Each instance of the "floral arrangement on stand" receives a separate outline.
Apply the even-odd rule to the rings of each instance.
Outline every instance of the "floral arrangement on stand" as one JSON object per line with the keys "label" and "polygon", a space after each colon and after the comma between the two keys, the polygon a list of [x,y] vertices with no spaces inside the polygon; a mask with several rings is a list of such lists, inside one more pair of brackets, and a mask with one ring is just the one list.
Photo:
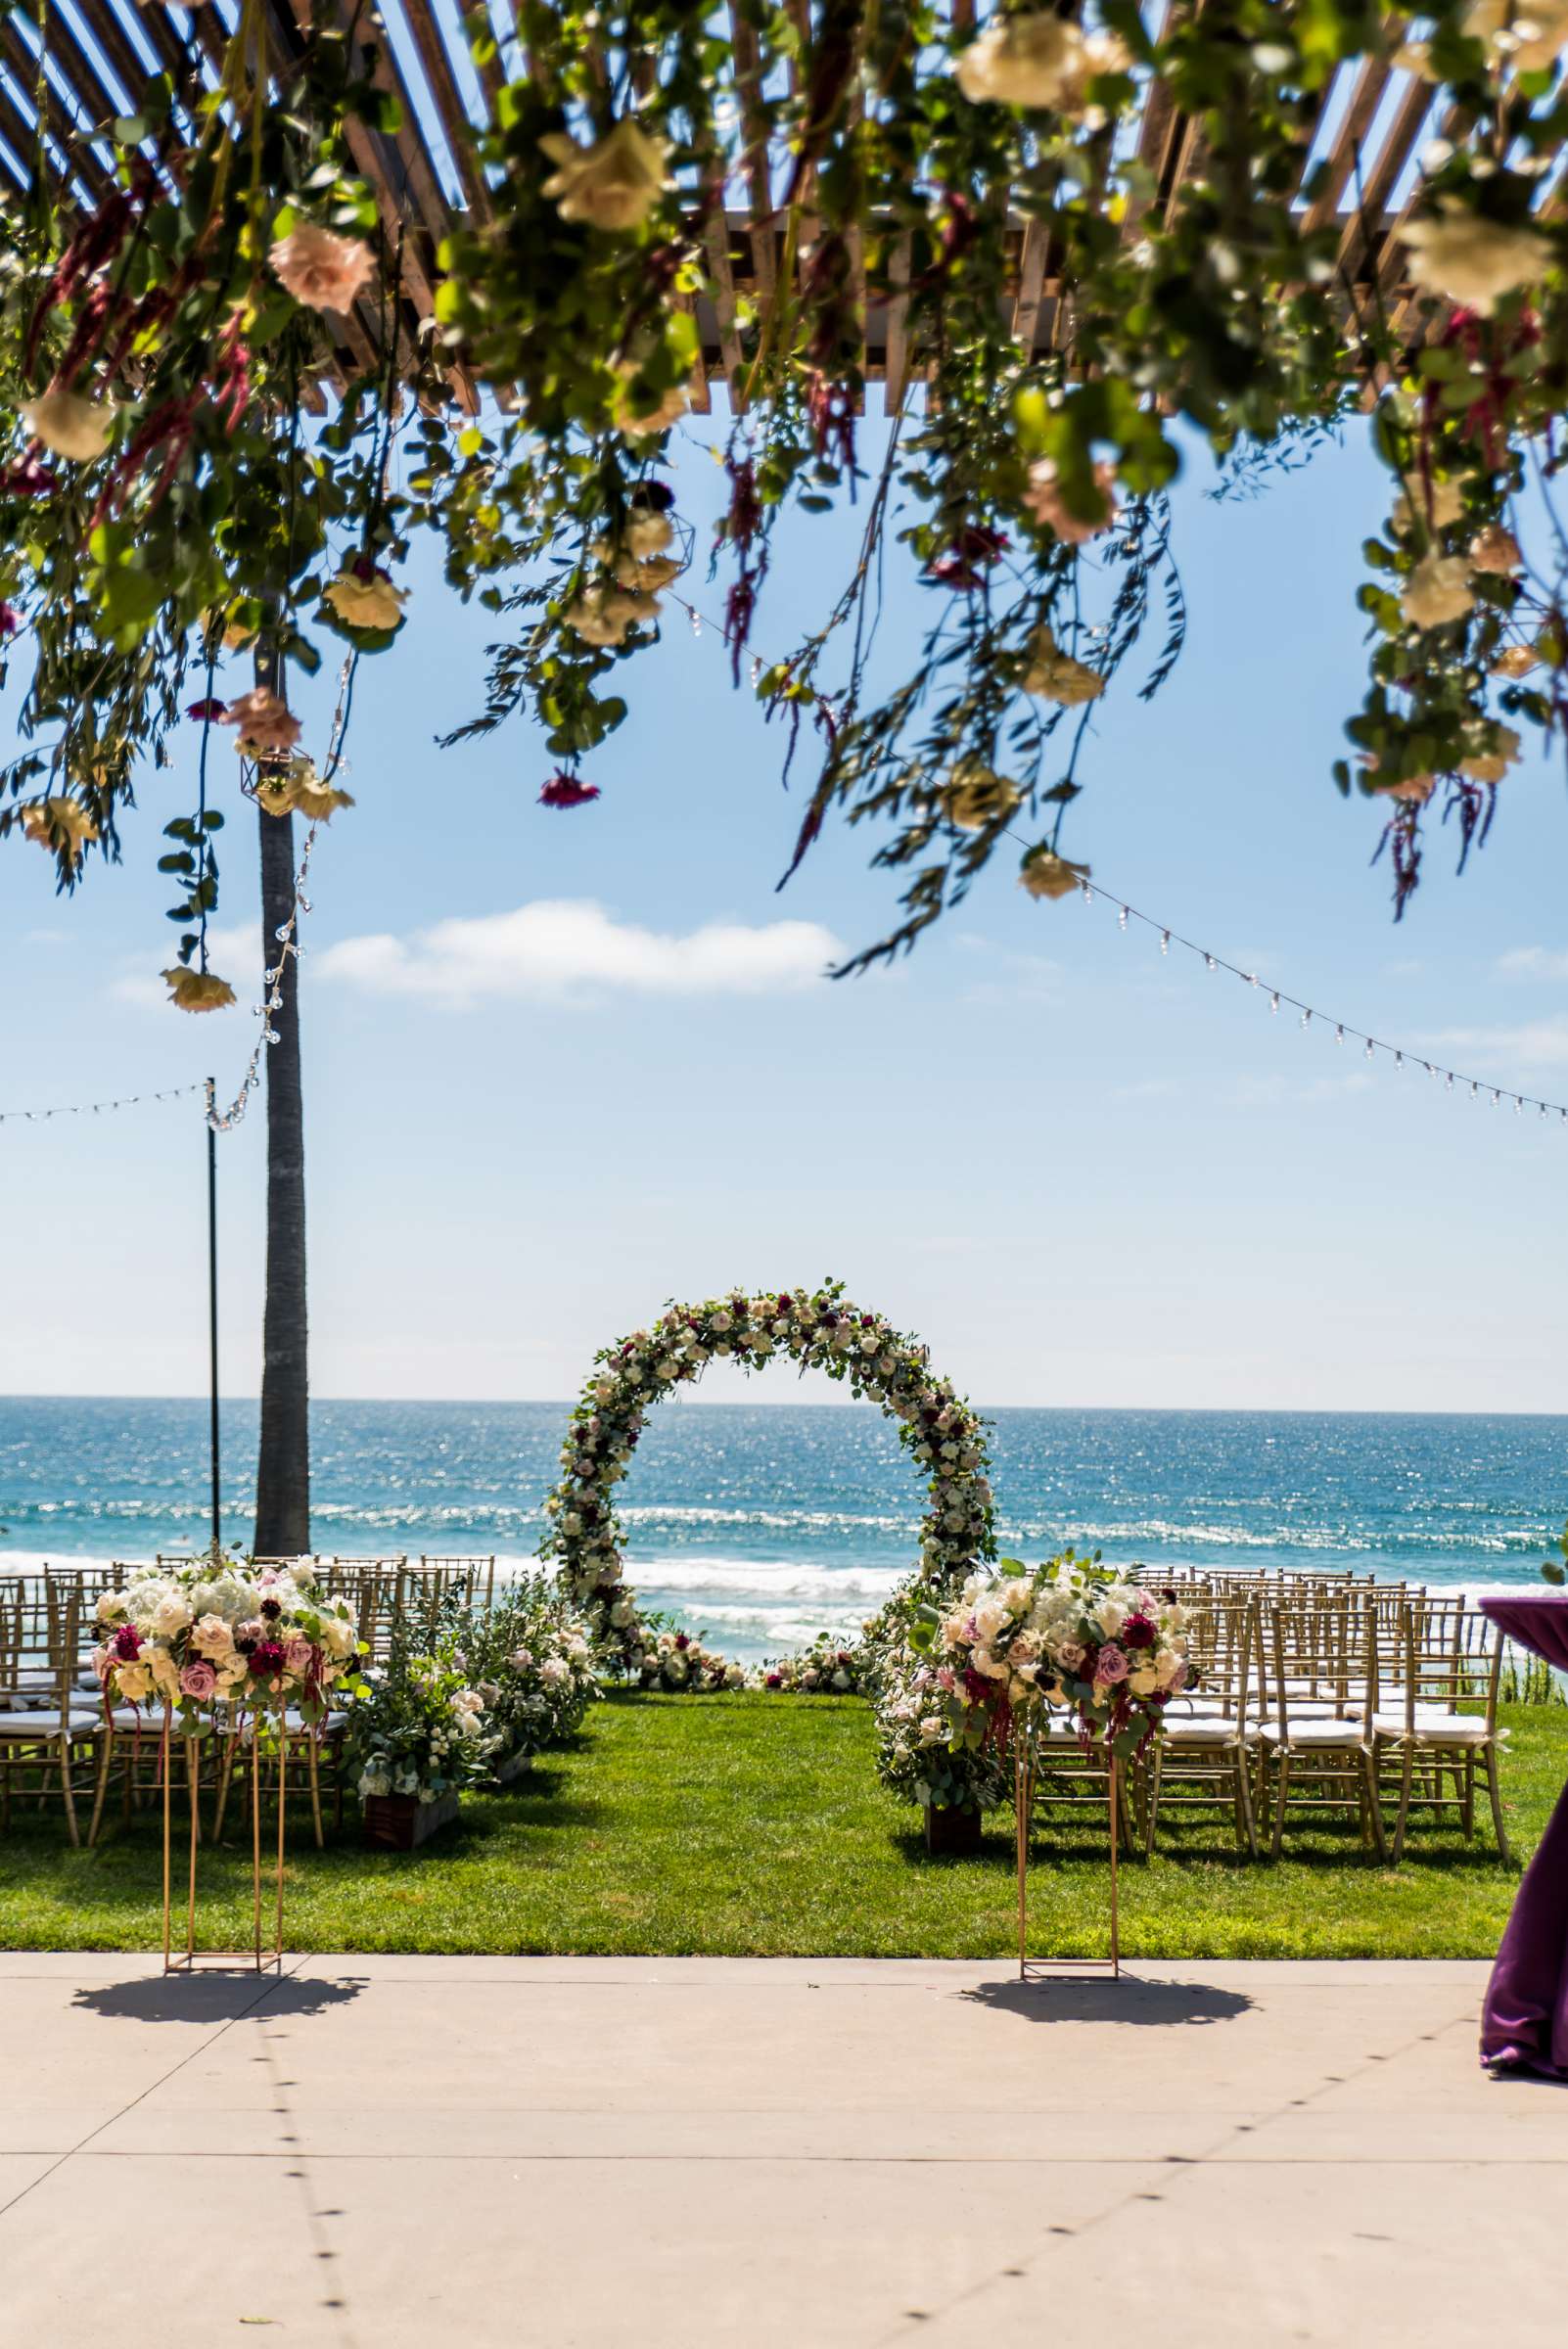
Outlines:
{"label": "floral arrangement on stand", "polygon": [[239,1724],[266,1725],[289,1710],[308,1727],[321,1726],[331,1705],[365,1697],[366,1691],[356,1621],[347,1600],[320,1596],[309,1562],[259,1568],[218,1556],[147,1573],[99,1600],[93,1665],[108,1705],[168,1709],[182,1734],[205,1734],[215,1710],[227,1709]]}
{"label": "floral arrangement on stand", "polygon": [[858,1695],[864,1693],[867,1661],[855,1646],[843,1644],[835,1635],[823,1634],[807,1649],[793,1655],[763,1663],[756,1677],[756,1684],[767,1691],[807,1695]]}
{"label": "floral arrangement on stand", "polygon": [[[732,402],[718,450],[729,491],[715,545],[730,657],[793,753],[805,728],[822,753],[794,861],[836,813],[877,831],[876,862],[907,877],[894,927],[853,962],[907,947],[1010,846],[1031,897],[1069,896],[1094,711],[1152,630],[1140,693],[1155,692],[1180,653],[1187,622],[1166,491],[1195,447],[1213,452],[1222,493],[1247,493],[1363,428],[1389,472],[1390,513],[1365,541],[1371,675],[1337,780],[1384,809],[1400,909],[1418,880],[1424,825],[1452,816],[1462,853],[1483,837],[1529,728],[1549,739],[1568,715],[1568,544],[1554,503],[1568,319],[1568,221],[1552,180],[1568,121],[1562,8],[1468,0],[1212,0],[1151,20],[1135,0],[967,12],[834,5],[752,11],[732,40],[679,0],[541,12],[502,37],[484,10],[463,17],[484,118],[456,156],[467,202],[372,184],[389,139],[423,152],[395,94],[403,76],[373,15],[309,19],[279,49],[258,0],[242,0],[231,26],[157,23],[158,69],[110,105],[40,97],[117,70],[45,17],[0,74],[41,185],[0,191],[0,634],[28,656],[20,754],[0,773],[0,827],[43,848],[70,889],[93,853],[115,858],[140,762],[164,763],[183,710],[231,728],[261,805],[333,801],[333,779],[295,766],[284,679],[318,663],[323,634],[379,653],[408,633],[398,569],[416,531],[436,534],[452,583],[501,622],[480,729],[528,712],[555,764],[538,796],[553,810],[599,800],[581,764],[629,715],[626,663],[659,640],[669,586],[692,551],[660,470],[691,398],[700,315],[717,316]],[[779,530],[858,501],[861,542],[807,632],[776,660],[751,655]],[[183,928],[172,999],[196,1010],[223,1001],[191,958],[218,888],[211,806],[168,826]],[[901,542],[921,569],[932,620],[905,675],[888,684],[869,662],[886,553]],[[1317,132],[1352,80],[1406,125],[1392,165]],[[888,319],[893,421],[865,455],[866,326]],[[1176,186],[1133,128],[1144,106],[1182,125]],[[755,291],[738,297],[731,195],[748,198]],[[216,664],[250,644],[264,674],[217,692]],[[431,16],[430,58],[456,35]]]}
{"label": "floral arrangement on stand", "polygon": [[490,1607],[468,1610],[453,1627],[456,1648],[484,1705],[484,1750],[493,1770],[569,1740],[601,1691],[598,1661],[586,1625],[566,1606],[559,1589],[540,1577],[526,1577],[507,1585]]}
{"label": "floral arrangement on stand", "polygon": [[1186,1617],[1179,1603],[1100,1565],[1098,1552],[1082,1559],[1071,1547],[1034,1570],[1005,1558],[992,1571],[971,1578],[949,1605],[920,1609],[912,1643],[927,1659],[911,1676],[909,1694],[917,1701],[921,1741],[972,1753],[993,1745],[1008,1753],[1020,1728],[1026,1737],[1049,1710],[1073,1714],[1085,1747],[1099,1746],[1125,1761],[1132,1759],[1159,1729],[1167,1704],[1187,1685]]}
{"label": "floral arrangement on stand", "polygon": [[425,1807],[483,1779],[490,1765],[495,1734],[483,1691],[473,1683],[466,1657],[453,1636],[445,1633],[430,1643],[432,1652],[416,1652],[410,1629],[398,1626],[386,1665],[367,1669],[368,1693],[352,1717],[350,1745],[361,1800],[401,1796]]}

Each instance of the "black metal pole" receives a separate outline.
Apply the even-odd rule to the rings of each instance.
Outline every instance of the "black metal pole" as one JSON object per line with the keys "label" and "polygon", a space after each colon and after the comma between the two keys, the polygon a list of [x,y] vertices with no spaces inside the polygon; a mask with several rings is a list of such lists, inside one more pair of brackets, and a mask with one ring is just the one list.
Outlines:
{"label": "black metal pole", "polygon": [[215,1082],[208,1077],[206,1087],[208,1115],[206,1123],[208,1194],[209,1385],[209,1438],[211,1497],[211,1540],[215,1550],[221,1549],[221,1511],[219,1405],[216,1184],[216,1133],[212,1119],[215,1108]]}

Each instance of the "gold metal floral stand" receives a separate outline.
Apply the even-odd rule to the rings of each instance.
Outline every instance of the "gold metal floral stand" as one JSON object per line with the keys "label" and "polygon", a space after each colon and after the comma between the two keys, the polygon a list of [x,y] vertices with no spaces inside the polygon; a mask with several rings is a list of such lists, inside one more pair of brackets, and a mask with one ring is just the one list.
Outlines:
{"label": "gold metal floral stand", "polygon": [[250,1768],[254,1935],[251,1951],[198,1951],[196,1944],[196,1910],[198,1855],[201,1839],[199,1800],[200,1774],[194,1741],[186,1740],[189,1827],[184,1950],[173,1948],[172,1906],[173,1847],[172,1799],[173,1708],[165,1707],[161,1736],[161,1771],[162,1797],[162,1945],[164,1973],[191,1972],[204,1965],[219,1968],[250,1965],[257,1972],[282,1968],[283,1955],[286,1773],[280,1742],[273,1897],[273,1930],[270,1946],[263,1947],[263,1893],[260,1759],[254,1731]]}
{"label": "gold metal floral stand", "polygon": [[1020,1980],[1120,1979],[1119,1905],[1120,1762],[1113,1748],[1106,1748],[1110,1842],[1109,1900],[1109,1955],[1104,1958],[1031,1958],[1028,1953],[1028,1880],[1032,1816],[1038,1770],[1035,1748],[1023,1734],[1014,1743],[1018,1948]]}

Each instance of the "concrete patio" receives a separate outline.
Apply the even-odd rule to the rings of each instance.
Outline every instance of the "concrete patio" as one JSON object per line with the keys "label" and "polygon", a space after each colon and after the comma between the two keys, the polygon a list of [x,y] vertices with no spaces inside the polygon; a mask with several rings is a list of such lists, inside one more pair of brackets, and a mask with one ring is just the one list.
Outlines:
{"label": "concrete patio", "polygon": [[1563,2339],[1562,2244],[1568,2189],[1568,2094],[1541,2084],[1489,2082],[1476,2068],[1476,2015],[1487,1969],[1468,1963],[1138,1964],[1125,1981],[1020,1985],[1008,1967],[991,1963],[353,1957],[293,1958],[283,1980],[212,1974],[166,1982],[144,1958],[0,1955],[0,2340],[9,2349],[93,2349],[133,2329],[175,2349],[271,2336],[321,2349],[711,2342],[758,2349],[1010,2349],[1059,2336],[1256,2349],[1295,2343],[1470,2349],[1496,2331],[1543,2349]]}

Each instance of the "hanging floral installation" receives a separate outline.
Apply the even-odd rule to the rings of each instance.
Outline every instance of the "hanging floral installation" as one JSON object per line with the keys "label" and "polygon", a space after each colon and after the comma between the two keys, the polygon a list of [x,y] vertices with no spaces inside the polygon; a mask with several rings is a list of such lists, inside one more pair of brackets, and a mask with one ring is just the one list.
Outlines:
{"label": "hanging floral installation", "polygon": [[[168,14],[103,3],[91,55],[55,10],[15,11],[5,95],[36,149],[0,166],[0,657],[22,672],[22,753],[0,774],[0,828],[43,847],[70,889],[94,854],[118,855],[121,817],[190,710],[230,731],[263,806],[334,796],[300,759],[286,684],[334,639],[379,654],[419,630],[399,571],[416,532],[437,534],[451,584],[498,622],[484,706],[462,734],[526,714],[544,737],[537,797],[554,813],[600,800],[586,762],[631,713],[635,658],[659,641],[670,580],[698,553],[665,478],[672,435],[723,375],[726,508],[713,548],[736,684],[748,676],[780,532],[853,503],[859,548],[806,636],[754,679],[789,773],[815,756],[794,863],[834,817],[865,825],[901,894],[895,919],[849,966],[909,946],[1003,851],[1033,897],[1061,898],[1090,865],[1093,718],[1112,691],[1156,692],[1186,633],[1169,486],[1209,452],[1232,494],[1364,433],[1389,471],[1387,510],[1366,517],[1368,680],[1336,780],[1383,803],[1397,910],[1416,888],[1427,827],[1451,819],[1461,860],[1484,838],[1528,736],[1556,734],[1568,663],[1568,543],[1555,492],[1567,361],[1564,9],[1556,0],[1219,0],[996,8],[737,0],[727,14],[664,0],[591,10],[532,0],[505,34],[484,7],[463,12],[469,55],[429,0],[400,0],[394,16],[259,0]],[[184,971],[217,886],[213,810],[175,833]],[[883,578],[895,552],[925,581],[930,625],[901,666],[876,639]],[[867,384],[880,375],[888,421],[867,427]],[[221,998],[173,977],[188,1009]]]}

